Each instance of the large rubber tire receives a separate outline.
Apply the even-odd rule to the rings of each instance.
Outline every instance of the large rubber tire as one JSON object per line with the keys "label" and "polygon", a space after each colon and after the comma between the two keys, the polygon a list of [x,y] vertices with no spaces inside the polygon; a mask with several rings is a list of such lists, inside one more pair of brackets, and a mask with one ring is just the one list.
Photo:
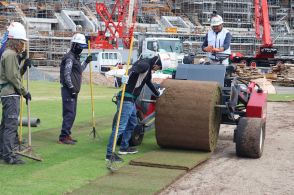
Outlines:
{"label": "large rubber tire", "polygon": [[142,124],[138,124],[135,129],[129,142],[129,145],[132,146],[137,146],[141,144],[143,140],[144,136],[144,131],[143,126]]}
{"label": "large rubber tire", "polygon": [[[137,114],[138,124],[135,128],[133,133],[129,141],[129,146],[137,146],[141,144],[143,140],[144,136],[144,128],[142,124],[140,124],[140,121],[143,119],[141,114],[140,114],[138,110]],[[116,124],[117,116],[117,111],[113,119],[112,127],[113,129],[115,122]],[[117,139],[117,145],[120,145],[122,140],[122,135],[120,135]]]}
{"label": "large rubber tire", "polygon": [[262,155],[264,146],[265,132],[265,128],[266,124],[265,120],[264,120],[260,118],[252,118],[242,117],[239,121],[237,128],[236,137],[236,152],[237,156],[241,157],[254,158],[260,158]]}

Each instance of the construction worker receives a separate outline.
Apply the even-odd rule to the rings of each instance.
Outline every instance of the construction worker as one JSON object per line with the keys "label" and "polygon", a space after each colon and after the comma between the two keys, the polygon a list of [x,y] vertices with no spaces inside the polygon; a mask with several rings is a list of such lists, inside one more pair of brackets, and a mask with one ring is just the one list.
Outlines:
{"label": "construction worker", "polygon": [[71,134],[71,130],[76,116],[77,102],[78,94],[80,91],[82,79],[82,73],[86,68],[88,64],[92,61],[92,57],[90,54],[81,65],[80,59],[80,55],[84,48],[87,48],[86,38],[83,34],[77,33],[72,37],[71,42],[71,46],[70,50],[63,58],[60,67],[60,81],[61,85],[62,107],[62,112],[63,118],[61,131],[58,142],[61,144],[69,144],[73,145],[76,144],[77,140],[72,139]]}
{"label": "construction worker", "polygon": [[230,32],[227,29],[223,28],[223,20],[221,16],[216,14],[216,12],[215,11],[211,19],[211,29],[206,35],[204,41],[202,45],[202,49],[204,52],[208,52],[208,57],[211,65],[212,64],[218,64],[229,65],[229,56],[231,53],[230,45],[231,43],[232,36]]}
{"label": "construction worker", "polygon": [[[140,94],[144,85],[146,84],[154,94],[158,97],[162,95],[165,89],[158,89],[157,91],[151,81],[152,74],[152,70],[154,71],[162,69],[162,64],[160,58],[156,56],[150,59],[146,59],[138,60],[132,67],[129,72],[129,76],[122,76],[122,83],[126,84],[124,99],[118,132],[118,137],[122,134],[122,139],[120,147],[118,154],[122,155],[129,154],[134,154],[138,152],[135,147],[129,147],[129,141],[134,130],[137,124],[137,121],[135,101]],[[120,162],[123,160],[114,153],[112,153],[114,139],[116,128],[116,124],[113,124],[112,132],[109,138],[109,141],[107,146],[106,161],[113,161]],[[119,110],[122,91],[118,92],[117,114]]]}
{"label": "construction worker", "polygon": [[0,64],[0,84],[2,107],[2,117],[0,129],[0,157],[8,164],[24,164],[24,160],[21,160],[20,156],[14,154],[13,150],[15,147],[15,141],[17,133],[19,112],[20,112],[20,94],[25,98],[27,102],[31,100],[31,95],[24,87],[21,82],[21,74],[24,74],[28,67],[31,67],[31,60],[27,59],[24,61],[24,65],[20,68],[19,60],[26,58],[24,56],[20,57],[20,55],[24,50],[25,44],[28,40],[26,36],[26,31],[23,25],[17,22],[12,22],[8,28],[8,38],[5,49],[1,57]]}

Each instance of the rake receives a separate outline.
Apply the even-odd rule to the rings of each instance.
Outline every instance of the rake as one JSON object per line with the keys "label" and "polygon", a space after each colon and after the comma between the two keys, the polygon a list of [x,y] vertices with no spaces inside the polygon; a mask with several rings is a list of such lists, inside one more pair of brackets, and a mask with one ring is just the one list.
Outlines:
{"label": "rake", "polygon": [[[27,111],[28,125],[27,123],[28,129],[28,144],[26,147],[22,142],[22,121],[23,103],[23,96],[21,96],[21,100],[20,105],[21,106],[20,111],[20,119],[19,142],[19,146],[17,151],[15,151],[15,153],[24,157],[37,161],[42,161],[42,158],[35,154],[32,147],[31,125],[30,122],[30,102],[28,99],[27,104]],[[27,68],[27,91],[29,91],[29,80],[30,70],[31,69]],[[27,42],[27,59],[29,55],[29,45]]]}
{"label": "rake", "polygon": [[[115,160],[116,155],[115,152],[117,141],[118,132],[121,116],[123,104],[125,91],[126,87],[126,85],[127,84],[123,83],[123,87],[122,92],[120,104],[118,115],[116,123],[116,127],[114,139],[112,149],[112,153],[111,157],[106,166],[107,166],[108,169],[113,172],[118,170],[120,168],[120,164],[122,163],[119,163],[116,161]],[[125,74],[127,77],[131,59],[133,47],[133,35],[131,38],[130,48],[128,57],[128,61],[126,69],[126,72]]]}

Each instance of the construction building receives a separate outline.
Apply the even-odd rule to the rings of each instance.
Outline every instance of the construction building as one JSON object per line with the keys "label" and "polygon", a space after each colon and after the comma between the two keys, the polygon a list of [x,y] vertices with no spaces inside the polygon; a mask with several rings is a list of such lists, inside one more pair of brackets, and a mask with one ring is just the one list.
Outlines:
{"label": "construction building", "polygon": [[[246,55],[254,55],[261,42],[255,38],[254,21],[254,0],[223,0],[219,1],[209,0],[138,0],[138,8],[136,31],[135,35],[143,33],[147,36],[159,36],[180,38],[184,44],[186,52],[195,52],[199,57],[204,55],[200,48],[205,34],[209,28],[211,14],[215,9],[224,18],[225,26],[233,33],[232,48],[233,52],[240,52]],[[85,33],[88,36],[95,36],[98,29],[103,29],[104,25],[96,12],[94,0],[67,0],[63,1],[49,0],[12,0],[10,1],[0,1],[0,36],[2,36],[11,21],[18,21],[24,24],[28,30],[30,40],[29,44],[31,57],[35,59],[36,65],[41,65],[58,66],[62,57],[69,47],[71,38],[74,33],[79,32]],[[274,47],[278,48],[278,56],[294,56],[294,0],[269,0],[269,16],[271,21],[272,31],[272,38],[274,42]],[[99,0],[111,8],[114,4],[116,0]]]}

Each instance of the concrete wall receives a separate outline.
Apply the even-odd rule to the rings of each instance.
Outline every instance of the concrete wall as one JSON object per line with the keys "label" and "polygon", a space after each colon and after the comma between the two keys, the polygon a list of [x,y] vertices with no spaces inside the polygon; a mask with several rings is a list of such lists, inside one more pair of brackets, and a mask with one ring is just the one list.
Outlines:
{"label": "concrete wall", "polygon": [[95,26],[86,15],[82,12],[80,12],[80,16],[82,20],[83,18],[83,21],[82,26],[87,29],[91,31],[91,32],[95,32]]}
{"label": "concrete wall", "polygon": [[58,23],[57,19],[41,18],[43,19],[37,18],[26,18],[29,23],[29,27],[32,29],[43,31],[51,31],[52,29],[52,24],[58,24]]}
{"label": "concrete wall", "polygon": [[61,16],[64,21],[65,21],[67,25],[71,30],[75,32],[76,30],[76,25],[70,17],[69,15],[71,12],[72,11],[62,10],[61,12]]}

